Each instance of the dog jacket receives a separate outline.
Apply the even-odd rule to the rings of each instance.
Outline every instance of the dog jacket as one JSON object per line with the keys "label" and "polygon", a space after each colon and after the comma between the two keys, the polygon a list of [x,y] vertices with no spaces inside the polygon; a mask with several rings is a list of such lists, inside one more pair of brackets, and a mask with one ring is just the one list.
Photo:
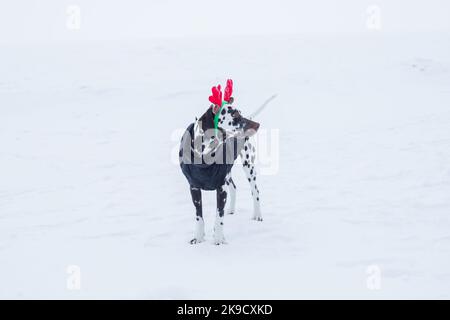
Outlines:
{"label": "dog jacket", "polygon": [[215,190],[225,184],[225,179],[227,175],[231,170],[236,159],[243,146],[244,140],[233,138],[226,139],[217,149],[213,150],[214,157],[207,159],[194,149],[194,122],[187,128],[182,138],[180,148],[179,157],[181,169],[183,173],[192,187],[199,188],[205,190]]}

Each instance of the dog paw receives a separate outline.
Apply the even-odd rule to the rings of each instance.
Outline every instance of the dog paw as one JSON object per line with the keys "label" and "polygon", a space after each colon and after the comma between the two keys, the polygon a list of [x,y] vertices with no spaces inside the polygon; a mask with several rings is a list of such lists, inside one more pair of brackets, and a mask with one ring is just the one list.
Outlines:
{"label": "dog paw", "polygon": [[204,241],[204,239],[199,238],[195,238],[189,241],[189,242],[191,245],[198,244]]}
{"label": "dog paw", "polygon": [[218,246],[219,245],[227,244],[226,240],[223,238],[221,239],[216,239],[214,240],[214,244]]}
{"label": "dog paw", "polygon": [[255,216],[251,218],[253,219],[251,220],[260,221],[260,222],[264,220],[263,219],[261,216]]}
{"label": "dog paw", "polygon": [[217,245],[227,244],[227,243],[224,236],[222,232],[217,232],[216,230],[216,233],[214,235],[214,244]]}

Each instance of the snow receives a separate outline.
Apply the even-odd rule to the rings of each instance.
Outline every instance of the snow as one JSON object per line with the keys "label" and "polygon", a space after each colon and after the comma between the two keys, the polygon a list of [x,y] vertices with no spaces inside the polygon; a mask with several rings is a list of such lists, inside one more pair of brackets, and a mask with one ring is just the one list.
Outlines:
{"label": "snow", "polygon": [[[0,72],[0,298],[58,298],[62,299],[99,298],[184,298],[237,299],[358,298],[363,299],[450,298],[450,34],[398,34],[368,33],[357,35],[206,37],[22,45],[1,45]],[[257,119],[262,125],[260,136],[276,132],[273,152],[259,170],[266,174],[258,176],[264,222],[251,221],[252,204],[249,186],[240,167],[232,169],[238,189],[236,215],[224,217],[227,245],[216,246],[211,243],[215,214],[215,192],[203,192],[207,242],[194,246],[187,244],[194,232],[194,214],[187,183],[174,159],[180,131],[208,108],[209,87],[229,78],[234,78],[236,105],[248,115],[274,93],[279,95]],[[67,267],[79,266],[81,289],[69,291]],[[380,287],[372,288],[369,284],[373,270],[380,270]]]}

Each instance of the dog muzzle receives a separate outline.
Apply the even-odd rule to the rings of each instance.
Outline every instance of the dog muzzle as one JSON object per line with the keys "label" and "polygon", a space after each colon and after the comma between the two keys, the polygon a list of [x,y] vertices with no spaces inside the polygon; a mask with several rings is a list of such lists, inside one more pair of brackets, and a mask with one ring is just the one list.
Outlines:
{"label": "dog muzzle", "polygon": [[244,134],[244,136],[249,137],[253,136],[258,130],[260,126],[260,124],[256,122],[246,118],[242,118],[242,122]]}

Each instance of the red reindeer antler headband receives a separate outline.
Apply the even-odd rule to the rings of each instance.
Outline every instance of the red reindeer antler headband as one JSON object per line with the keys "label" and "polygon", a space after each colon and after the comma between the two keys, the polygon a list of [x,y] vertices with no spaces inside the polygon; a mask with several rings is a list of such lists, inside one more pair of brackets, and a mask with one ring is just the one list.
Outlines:
{"label": "red reindeer antler headband", "polygon": [[224,100],[228,103],[232,103],[231,99],[233,91],[233,82],[230,78],[229,80],[228,78],[226,86],[224,93]]}
{"label": "red reindeer antler headband", "polygon": [[213,95],[209,96],[209,101],[214,104],[213,112],[215,113],[215,114],[219,112],[222,107],[226,104],[230,104],[232,101],[231,97],[233,92],[233,81],[230,79],[228,79],[224,93],[224,98],[222,101],[222,93],[220,84],[216,86],[212,87],[212,94]]}
{"label": "red reindeer antler headband", "polygon": [[212,110],[215,115],[214,120],[214,125],[217,136],[218,128],[218,124],[222,108],[227,104],[231,104],[233,100],[231,96],[233,91],[233,81],[229,78],[226,85],[225,92],[224,101],[222,101],[222,95],[221,88],[220,84],[215,87],[212,87],[212,94],[209,98],[209,102],[213,103]]}

